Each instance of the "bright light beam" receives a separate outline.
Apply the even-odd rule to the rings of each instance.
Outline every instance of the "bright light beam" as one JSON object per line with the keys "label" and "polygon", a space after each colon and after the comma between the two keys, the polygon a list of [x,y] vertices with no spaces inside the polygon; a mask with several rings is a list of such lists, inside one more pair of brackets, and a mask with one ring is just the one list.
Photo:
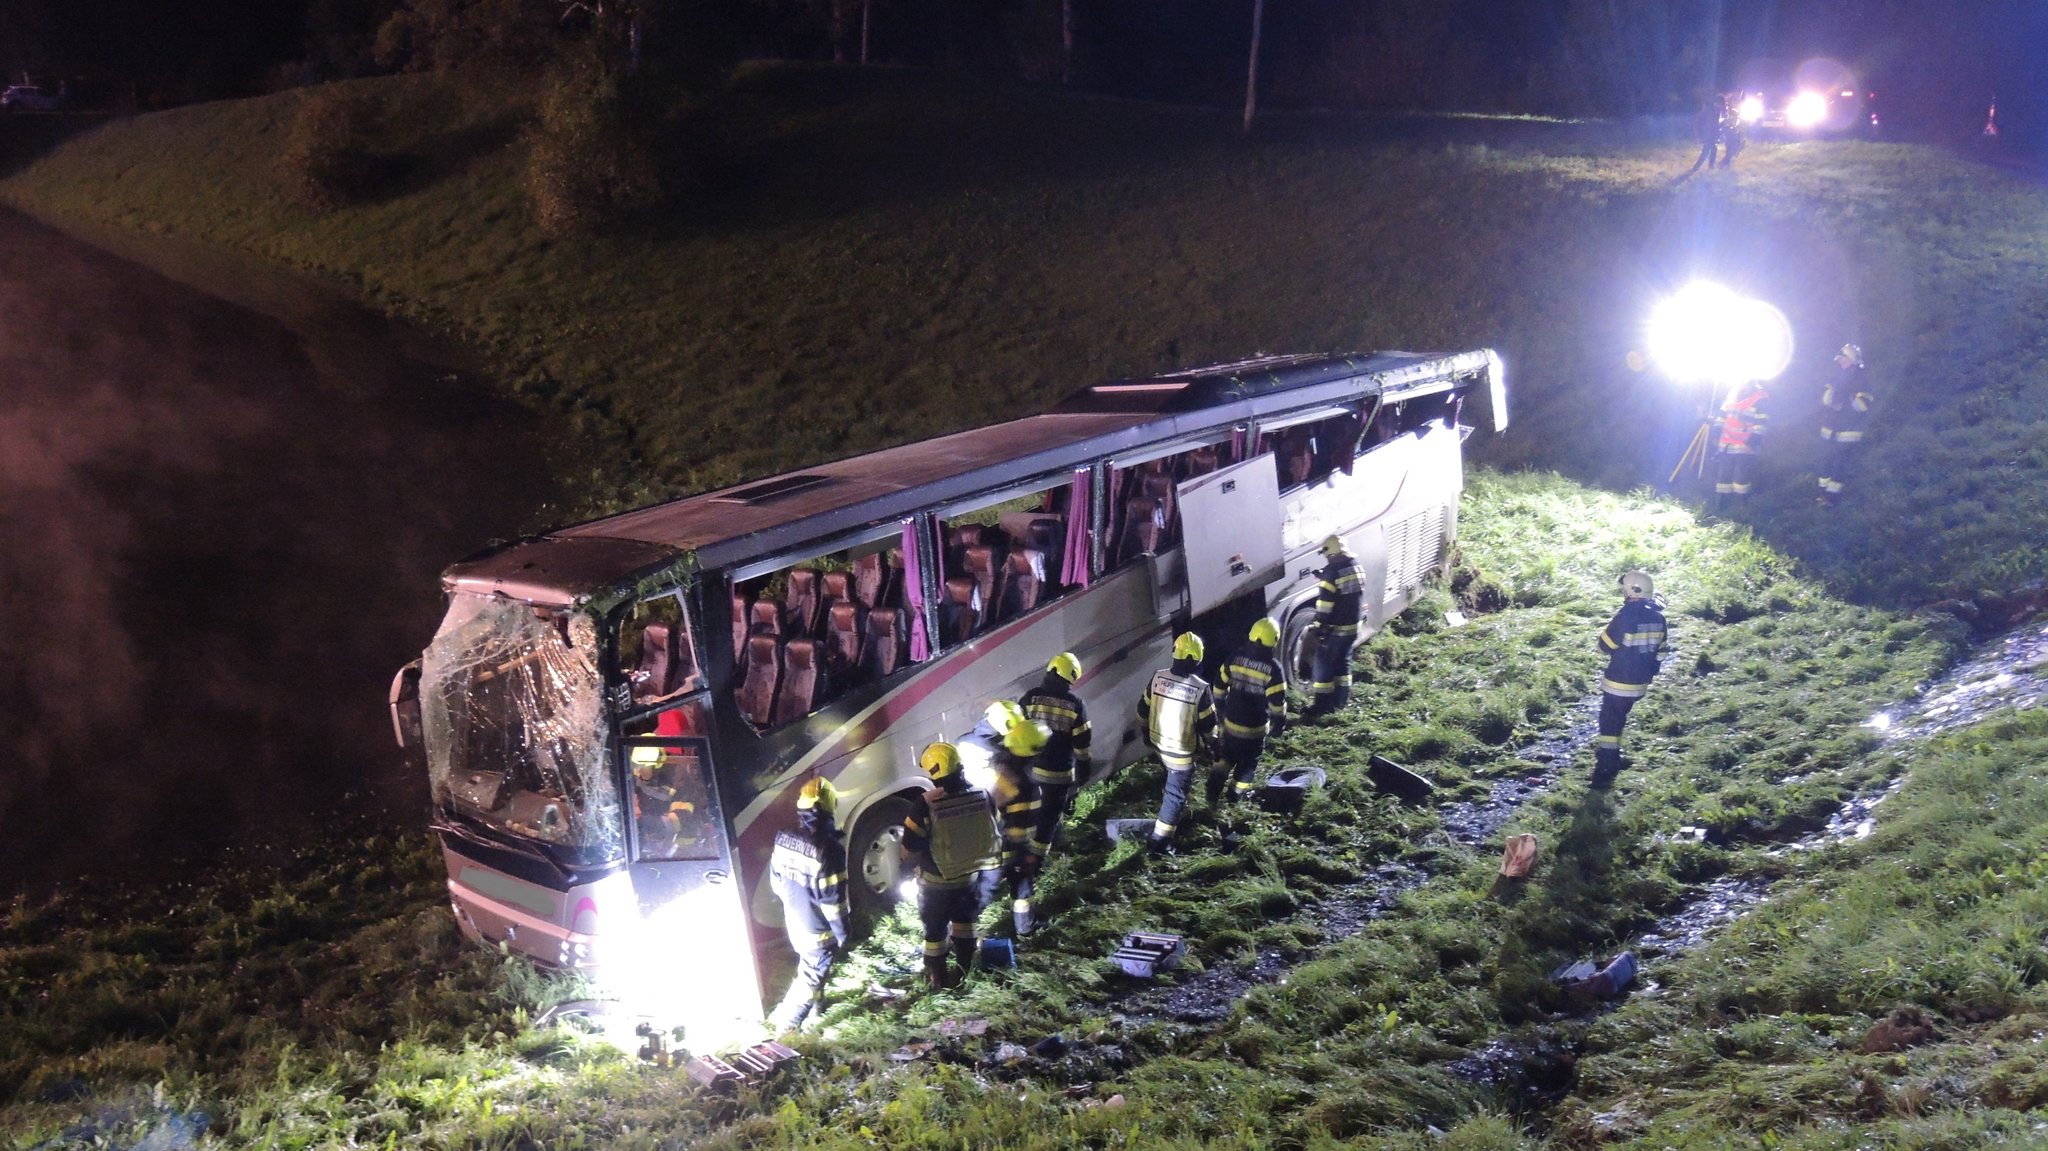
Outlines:
{"label": "bright light beam", "polygon": [[1820,125],[1828,116],[1828,103],[1826,97],[1815,91],[1802,91],[1793,98],[1786,108],[1786,124],[1797,129],[1808,129]]}
{"label": "bright light beam", "polygon": [[1725,287],[1705,281],[1695,281],[1653,307],[1648,323],[1647,344],[1653,362],[1675,382],[1723,385],[1777,378],[1790,363],[1793,340],[1789,323],[1778,309],[1761,301],[1741,297]]}

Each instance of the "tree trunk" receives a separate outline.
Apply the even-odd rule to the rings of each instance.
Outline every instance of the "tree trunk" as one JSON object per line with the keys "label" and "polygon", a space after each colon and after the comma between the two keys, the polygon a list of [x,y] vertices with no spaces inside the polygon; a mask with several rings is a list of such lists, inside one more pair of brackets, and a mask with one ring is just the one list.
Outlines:
{"label": "tree trunk", "polygon": [[1246,133],[1250,131],[1255,112],[1258,65],[1262,28],[1263,0],[1253,0],[1253,19],[1246,94],[1243,122],[1243,129]]}

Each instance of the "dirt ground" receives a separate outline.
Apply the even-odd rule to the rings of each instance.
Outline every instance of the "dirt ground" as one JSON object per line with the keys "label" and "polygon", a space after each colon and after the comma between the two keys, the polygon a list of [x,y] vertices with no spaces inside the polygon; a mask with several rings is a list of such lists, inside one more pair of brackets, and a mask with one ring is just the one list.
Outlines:
{"label": "dirt ground", "polygon": [[549,492],[537,420],[474,385],[458,387],[461,363],[317,286],[162,244],[148,253],[156,272],[0,211],[0,756],[0,892],[41,889],[68,878],[161,880],[236,848],[283,847],[361,816],[403,826],[424,823],[425,785],[399,762],[384,702],[390,676],[429,639],[439,610],[438,569],[496,537],[516,534]]}

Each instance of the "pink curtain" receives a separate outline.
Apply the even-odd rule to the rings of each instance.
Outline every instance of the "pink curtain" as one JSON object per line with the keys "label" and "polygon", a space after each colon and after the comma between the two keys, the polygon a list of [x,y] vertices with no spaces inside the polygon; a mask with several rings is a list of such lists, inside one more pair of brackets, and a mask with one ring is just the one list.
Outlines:
{"label": "pink curtain", "polygon": [[914,662],[922,662],[930,656],[930,642],[926,631],[919,542],[917,536],[917,520],[905,520],[902,527],[902,551],[904,559],[905,603],[910,615],[909,644],[910,659]]}
{"label": "pink curtain", "polygon": [[1068,510],[1064,551],[1060,578],[1062,583],[1071,588],[1086,588],[1090,580],[1089,529],[1092,520],[1091,471],[1078,470],[1073,473],[1067,506]]}

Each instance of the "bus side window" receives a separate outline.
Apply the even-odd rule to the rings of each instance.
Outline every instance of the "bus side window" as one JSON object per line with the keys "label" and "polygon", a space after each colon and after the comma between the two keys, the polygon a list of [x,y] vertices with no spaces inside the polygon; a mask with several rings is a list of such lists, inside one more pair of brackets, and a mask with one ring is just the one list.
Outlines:
{"label": "bus side window", "polygon": [[729,585],[734,631],[735,671],[731,687],[738,711],[758,730],[769,730],[808,716],[858,687],[889,677],[910,663],[902,553],[891,537],[819,556]]}
{"label": "bus side window", "polygon": [[1060,511],[1069,502],[1070,480],[1063,480],[1056,485],[947,517],[941,521],[943,570],[940,581],[938,646],[945,649],[1056,600],[1069,590],[1062,581],[1061,565],[1068,531],[1066,514]]}
{"label": "bus side window", "polygon": [[681,705],[631,722],[625,732],[629,739],[657,736],[675,736],[679,743],[632,743],[626,751],[631,775],[632,811],[640,839],[640,858],[658,860],[699,860],[719,858],[718,837],[702,738],[710,723],[705,697],[699,696]]}
{"label": "bus side window", "polygon": [[701,688],[704,682],[696,663],[696,650],[688,619],[677,592],[668,590],[635,603],[621,618],[617,632],[617,668],[628,684],[636,705],[644,705]]}

